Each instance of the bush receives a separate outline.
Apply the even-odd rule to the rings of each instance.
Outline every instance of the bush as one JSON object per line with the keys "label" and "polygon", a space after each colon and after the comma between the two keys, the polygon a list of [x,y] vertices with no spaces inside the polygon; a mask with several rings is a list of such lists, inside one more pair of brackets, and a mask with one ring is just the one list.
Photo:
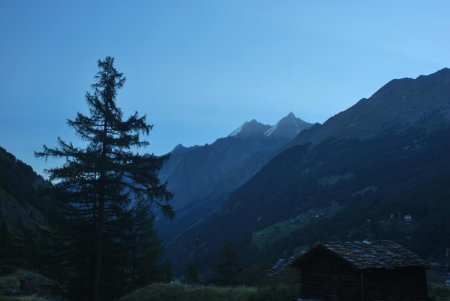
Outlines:
{"label": "bush", "polygon": [[57,299],[61,297],[61,291],[59,285],[54,281],[36,273],[22,270],[18,270],[13,273],[0,277],[0,300],[34,300]]}

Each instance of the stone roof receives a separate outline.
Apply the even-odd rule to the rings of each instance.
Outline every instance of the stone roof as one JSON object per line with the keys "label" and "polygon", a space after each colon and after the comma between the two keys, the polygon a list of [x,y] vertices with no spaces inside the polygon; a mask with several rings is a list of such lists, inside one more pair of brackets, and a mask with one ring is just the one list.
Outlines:
{"label": "stone roof", "polygon": [[304,254],[296,260],[295,265],[300,264],[305,260],[318,249],[324,249],[329,251],[348,262],[356,268],[359,269],[389,269],[405,267],[423,267],[428,268],[429,264],[414,253],[395,242],[386,240],[374,241],[373,242],[365,240],[366,241],[342,242],[333,242],[321,244]]}

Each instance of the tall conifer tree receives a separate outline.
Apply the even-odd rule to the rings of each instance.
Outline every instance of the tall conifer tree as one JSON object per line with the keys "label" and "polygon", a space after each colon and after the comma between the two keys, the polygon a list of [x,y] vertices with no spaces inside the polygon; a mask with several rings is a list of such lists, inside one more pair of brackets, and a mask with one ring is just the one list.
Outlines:
{"label": "tall conifer tree", "polygon": [[[154,204],[160,207],[167,216],[173,217],[173,211],[168,201],[172,198],[164,183],[159,183],[158,172],[167,158],[150,155],[140,156],[135,150],[150,144],[141,137],[149,134],[153,126],[146,122],[146,116],[140,116],[137,112],[126,119],[116,104],[117,91],[125,84],[125,76],[114,68],[114,58],[109,57],[98,61],[99,70],[95,77],[95,82],[92,86],[93,91],[86,93],[86,101],[90,114],[77,113],[76,118],[67,122],[84,142],[84,146],[79,147],[58,138],[58,146],[53,149],[44,145],[43,151],[35,153],[39,157],[53,157],[65,159],[61,166],[47,170],[51,180],[56,183],[53,192],[59,201],[63,225],[66,234],[64,243],[70,274],[76,279],[81,289],[80,297],[90,295],[91,300],[99,300],[108,296],[107,292],[116,281],[110,279],[103,281],[106,277],[112,277],[113,273],[125,274],[133,268],[123,266],[128,260],[129,254],[127,243],[137,227],[143,228],[142,222],[146,220],[135,210],[148,210],[148,205]],[[139,224],[135,225],[135,217],[139,217]],[[126,281],[129,276],[125,275],[122,280]],[[153,219],[146,219],[152,223]]]}

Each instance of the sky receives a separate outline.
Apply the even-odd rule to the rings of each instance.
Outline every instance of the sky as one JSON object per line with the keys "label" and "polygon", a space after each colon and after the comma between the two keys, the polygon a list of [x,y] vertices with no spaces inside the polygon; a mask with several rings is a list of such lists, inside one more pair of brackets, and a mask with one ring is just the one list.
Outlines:
{"label": "sky", "polygon": [[54,163],[34,158],[34,151],[42,150],[42,145],[55,146],[57,137],[80,143],[65,121],[75,117],[77,111],[87,113],[84,96],[94,81],[98,60],[113,55],[117,69],[125,74],[127,82],[118,95],[117,103],[127,115],[136,111],[147,115],[154,128],[149,137],[150,146],[142,152],[165,154],[178,144],[189,146],[215,142],[217,138],[226,136],[244,122],[253,119],[272,125],[290,112],[308,122],[322,122],[365,97],[369,97],[391,79],[429,74],[450,65],[450,1],[318,1],[233,0],[95,1],[42,0],[38,1],[0,0],[0,145],[40,173]]}

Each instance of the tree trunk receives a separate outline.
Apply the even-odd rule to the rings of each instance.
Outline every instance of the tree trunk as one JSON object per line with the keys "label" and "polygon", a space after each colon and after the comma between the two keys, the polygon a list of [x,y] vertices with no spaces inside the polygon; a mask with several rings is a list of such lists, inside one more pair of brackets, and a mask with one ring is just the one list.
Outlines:
{"label": "tree trunk", "polygon": [[104,212],[104,196],[102,195],[99,200],[98,217],[97,229],[96,237],[94,261],[93,297],[93,301],[100,301],[100,293],[101,271],[102,256],[103,238],[103,234]]}
{"label": "tree trunk", "polygon": [[106,175],[105,171],[106,151],[107,125],[107,120],[105,116],[103,127],[103,141],[100,165],[99,164],[100,169],[99,190],[98,217],[96,231],[97,229],[96,236],[94,261],[93,290],[93,301],[99,301],[100,299],[101,270],[102,266],[103,232],[104,221],[105,199],[105,179]]}

